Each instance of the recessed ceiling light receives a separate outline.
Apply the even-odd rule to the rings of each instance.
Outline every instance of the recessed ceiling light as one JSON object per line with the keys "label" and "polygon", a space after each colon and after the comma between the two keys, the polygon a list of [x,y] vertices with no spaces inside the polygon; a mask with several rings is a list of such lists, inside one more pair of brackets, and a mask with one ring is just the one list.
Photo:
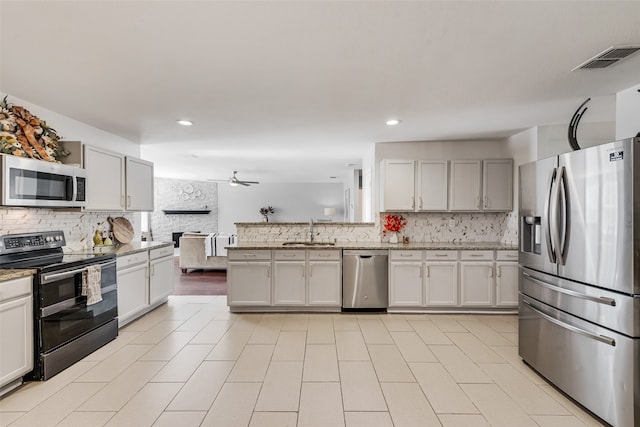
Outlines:
{"label": "recessed ceiling light", "polygon": [[386,123],[387,126],[393,126],[398,125],[401,121],[397,119],[389,119],[391,120],[387,120]]}
{"label": "recessed ceiling light", "polygon": [[177,120],[177,123],[184,126],[192,126],[193,124],[193,122],[189,120]]}
{"label": "recessed ceiling light", "polygon": [[332,179],[336,179],[338,177],[334,176],[331,176],[328,178]]}
{"label": "recessed ceiling light", "polygon": [[345,166],[347,167],[351,167],[356,166],[356,163],[346,163]]}

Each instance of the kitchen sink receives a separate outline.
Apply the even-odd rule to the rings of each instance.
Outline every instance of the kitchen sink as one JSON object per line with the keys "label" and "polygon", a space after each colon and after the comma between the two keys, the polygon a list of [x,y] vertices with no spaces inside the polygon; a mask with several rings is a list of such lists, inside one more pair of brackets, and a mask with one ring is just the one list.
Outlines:
{"label": "kitchen sink", "polygon": [[335,246],[335,243],[329,242],[297,242],[293,241],[291,242],[285,242],[281,245],[283,246],[290,247],[320,247]]}

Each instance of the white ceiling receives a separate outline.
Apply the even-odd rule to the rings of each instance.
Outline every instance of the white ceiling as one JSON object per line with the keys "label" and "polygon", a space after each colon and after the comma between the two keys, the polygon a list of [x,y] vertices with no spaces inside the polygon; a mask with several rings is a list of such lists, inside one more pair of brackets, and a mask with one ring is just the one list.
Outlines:
{"label": "white ceiling", "polygon": [[[640,1],[612,1],[505,1],[336,1],[55,1],[4,0],[0,3],[1,37],[0,91],[140,143],[144,157],[154,161],[158,175],[194,179],[226,179],[237,169],[241,179],[281,182],[326,182],[347,172],[346,163],[359,162],[374,142],[500,138],[537,125],[567,124],[578,105],[588,97],[594,98],[583,121],[613,121],[615,93],[640,83],[640,53],[604,71],[571,71],[574,67],[612,45],[640,43]],[[399,126],[388,128],[383,122],[393,117],[403,120]],[[174,123],[183,117],[196,123],[187,129]]]}

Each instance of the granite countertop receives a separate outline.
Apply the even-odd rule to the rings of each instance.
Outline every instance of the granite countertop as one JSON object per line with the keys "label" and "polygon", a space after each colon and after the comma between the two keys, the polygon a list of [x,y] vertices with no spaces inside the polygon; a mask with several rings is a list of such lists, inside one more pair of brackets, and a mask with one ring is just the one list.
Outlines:
{"label": "granite countertop", "polygon": [[31,276],[35,274],[37,270],[31,269],[0,269],[0,282],[6,281],[23,277],[27,276]]}
{"label": "granite countertop", "polygon": [[78,254],[85,253],[114,253],[118,257],[151,250],[168,246],[174,247],[174,242],[147,241],[143,242],[136,241],[130,243],[111,246],[95,247],[91,249],[72,251],[67,253],[74,253]]}
{"label": "granite countertop", "polygon": [[383,242],[367,242],[337,243],[332,246],[313,245],[307,246],[283,246],[283,242],[257,242],[253,243],[246,243],[233,247],[228,247],[227,250],[258,249],[316,249],[320,250],[343,249],[377,249],[400,250],[518,250],[517,245],[494,242],[413,242],[405,244],[401,243],[395,244]]}

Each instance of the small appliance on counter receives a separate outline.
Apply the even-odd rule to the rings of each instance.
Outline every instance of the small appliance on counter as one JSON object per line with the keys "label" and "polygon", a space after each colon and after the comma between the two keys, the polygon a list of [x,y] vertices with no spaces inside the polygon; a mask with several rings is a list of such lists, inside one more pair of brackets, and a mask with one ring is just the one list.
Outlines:
{"label": "small appliance on counter", "polygon": [[47,380],[117,337],[118,333],[117,312],[117,285],[115,254],[64,254],[62,249],[66,243],[63,231],[29,233],[0,236],[0,269],[36,269],[33,281],[34,303],[34,370],[25,376],[25,380]]}

